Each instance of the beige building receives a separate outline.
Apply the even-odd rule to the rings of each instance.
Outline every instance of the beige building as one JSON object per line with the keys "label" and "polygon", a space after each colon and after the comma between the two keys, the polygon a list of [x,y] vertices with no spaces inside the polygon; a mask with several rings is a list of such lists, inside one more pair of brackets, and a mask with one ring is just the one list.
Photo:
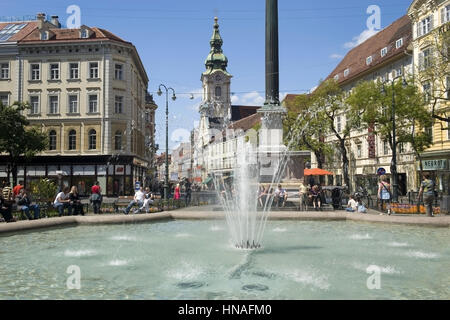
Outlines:
{"label": "beige building", "polygon": [[23,165],[19,168],[19,178],[27,183],[44,175],[54,179],[61,174],[63,185],[77,185],[82,194],[88,194],[92,184],[98,179],[104,192],[110,195],[129,194],[133,193],[135,181],[145,182],[151,174],[150,168],[153,163],[155,119],[154,113],[157,107],[147,90],[149,80],[136,48],[130,43],[101,28],[82,26],[78,29],[61,29],[57,16],[46,22],[44,14],[37,14],[37,21],[18,23],[0,24],[0,33],[13,25],[25,24],[19,38],[9,44],[0,43],[1,51],[10,51],[9,55],[0,55],[0,66],[9,66],[9,78],[0,82],[0,96],[2,100],[29,102],[31,109],[26,112],[32,126],[38,126],[48,134],[49,148],[33,160],[33,164]]}
{"label": "beige building", "polygon": [[[430,95],[430,109],[436,98],[436,114],[442,118],[450,120],[450,64],[448,63],[449,55],[448,48],[445,56],[440,56],[438,52],[438,48],[443,48],[442,39],[440,35],[445,32],[450,33],[450,0],[414,0],[408,10],[408,14],[413,22],[413,37],[414,59],[418,81],[417,85]],[[432,128],[428,128],[432,132],[433,140],[433,145],[423,153],[423,164],[424,170],[431,172],[436,179],[439,190],[450,195],[450,123],[436,119]],[[430,65],[435,63],[443,68],[437,68],[438,72],[428,72],[427,68],[434,68]]]}

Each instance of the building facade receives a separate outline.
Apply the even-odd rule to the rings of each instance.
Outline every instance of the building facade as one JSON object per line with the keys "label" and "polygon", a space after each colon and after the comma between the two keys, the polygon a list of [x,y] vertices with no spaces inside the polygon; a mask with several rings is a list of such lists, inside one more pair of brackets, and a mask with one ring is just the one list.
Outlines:
{"label": "building facade", "polygon": [[[413,53],[410,47],[412,39],[412,25],[408,16],[404,16],[350,51],[327,78],[336,80],[345,92],[349,93],[360,81],[387,81],[403,75],[412,74],[414,70],[412,57]],[[381,168],[385,169],[388,176],[390,175],[390,166],[392,158],[392,153],[388,141],[384,141],[380,136],[372,134],[372,130],[352,130],[346,145],[349,158],[349,174],[353,191],[359,186],[367,188],[372,194],[376,194],[378,177],[377,170]],[[398,153],[397,166],[399,181],[400,194],[404,195],[409,191],[417,188],[417,182],[414,152],[408,144],[399,145]],[[337,146],[338,138],[333,134],[328,134],[324,141],[336,146],[333,159],[325,162],[325,168],[335,174],[329,177],[327,183],[331,185],[340,185],[344,183],[341,157]],[[342,113],[335,118],[335,127],[340,134],[344,131],[346,124],[346,115]],[[317,158],[312,154],[312,167],[317,167]]]}
{"label": "building facade", "polygon": [[[88,194],[94,182],[99,181],[104,193],[110,195],[132,194],[135,181],[144,182],[149,174],[154,152],[154,112],[157,107],[147,90],[149,80],[136,48],[130,43],[101,28],[82,26],[78,29],[62,29],[56,16],[46,22],[44,14],[38,14],[36,21],[23,23],[27,31],[15,42],[15,54],[0,57],[1,65],[9,64],[10,80],[1,82],[0,95],[4,99],[7,92],[9,104],[13,101],[28,102],[31,106],[26,115],[32,126],[37,126],[48,135],[48,149],[33,159],[32,163],[22,162],[19,166],[19,180],[24,180],[26,185],[43,176],[59,180],[66,186],[76,185],[82,195]],[[7,170],[0,159],[0,172],[4,177]],[[2,30],[18,22],[4,25]]]}
{"label": "building facade", "polygon": [[[414,61],[417,77],[417,84],[425,94],[430,95],[430,109],[435,105],[436,115],[449,121],[435,119],[433,127],[428,129],[432,132],[433,145],[423,153],[423,169],[432,173],[436,180],[440,191],[450,195],[450,72],[450,52],[448,51],[450,27],[450,0],[414,0],[408,10],[413,26],[413,35]],[[441,43],[443,33],[447,33],[447,44]],[[439,70],[428,72],[429,67],[432,71],[436,66],[435,62],[437,62]],[[441,55],[438,50],[445,49],[447,45],[447,50]],[[423,72],[424,76],[420,76]]]}

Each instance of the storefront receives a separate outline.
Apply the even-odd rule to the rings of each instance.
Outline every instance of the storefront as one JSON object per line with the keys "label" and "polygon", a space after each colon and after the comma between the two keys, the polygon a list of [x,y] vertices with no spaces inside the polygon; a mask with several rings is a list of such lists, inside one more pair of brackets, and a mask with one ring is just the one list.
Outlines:
{"label": "storefront", "polygon": [[[134,195],[134,183],[138,181],[142,182],[146,176],[147,168],[148,164],[144,161],[128,156],[116,157],[113,162],[109,156],[90,156],[67,157],[60,156],[52,157],[43,156],[34,158],[29,162],[22,161],[18,166],[18,181],[24,181],[25,187],[29,187],[33,181],[36,181],[44,177],[48,178],[62,187],[77,186],[79,192],[81,196],[86,196],[90,195],[90,191],[95,182],[99,181],[102,192],[108,196],[130,195]],[[12,181],[12,176],[8,171],[8,167],[5,163],[6,159],[0,158],[0,180]]]}
{"label": "storefront", "polygon": [[[450,169],[449,165],[450,161],[450,158],[437,158],[433,159],[424,159],[422,162],[423,170],[430,173],[436,184],[436,191],[437,191],[445,195],[450,195]],[[420,180],[420,166],[418,162],[418,175],[417,179]]]}

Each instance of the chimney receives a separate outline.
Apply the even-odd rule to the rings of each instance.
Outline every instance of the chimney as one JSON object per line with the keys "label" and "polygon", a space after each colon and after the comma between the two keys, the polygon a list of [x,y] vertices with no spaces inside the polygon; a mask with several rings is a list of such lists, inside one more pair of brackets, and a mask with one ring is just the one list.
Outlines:
{"label": "chimney", "polygon": [[38,13],[36,17],[37,17],[38,23],[38,29],[41,30],[43,29],[45,21],[45,13]]}
{"label": "chimney", "polygon": [[57,28],[61,28],[61,24],[60,24],[58,19],[59,17],[55,15],[51,16],[51,23]]}

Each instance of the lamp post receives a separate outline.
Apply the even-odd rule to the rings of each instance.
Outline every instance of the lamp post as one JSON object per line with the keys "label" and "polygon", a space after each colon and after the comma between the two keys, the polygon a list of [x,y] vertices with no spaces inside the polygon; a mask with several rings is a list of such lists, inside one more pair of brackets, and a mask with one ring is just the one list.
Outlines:
{"label": "lamp post", "polygon": [[166,144],[165,165],[165,173],[164,194],[164,199],[168,201],[169,195],[169,179],[168,148],[168,113],[169,115],[168,107],[168,103],[169,99],[168,95],[170,90],[173,92],[172,99],[175,102],[176,98],[175,92],[173,88],[167,88],[164,84],[160,84],[157,94],[160,96],[164,93],[161,90],[161,88],[164,88],[166,93]]}
{"label": "lamp post", "polygon": [[392,185],[393,189],[392,196],[392,200],[394,203],[398,203],[398,184],[397,161],[397,152],[396,129],[396,119],[395,114],[396,116],[395,107],[395,81],[400,78],[403,78],[403,86],[408,85],[403,75],[395,77],[391,80],[387,79],[383,84],[383,94],[388,94],[385,88],[385,84],[391,83],[392,87],[392,106],[391,110],[392,132],[392,156],[391,165]]}

